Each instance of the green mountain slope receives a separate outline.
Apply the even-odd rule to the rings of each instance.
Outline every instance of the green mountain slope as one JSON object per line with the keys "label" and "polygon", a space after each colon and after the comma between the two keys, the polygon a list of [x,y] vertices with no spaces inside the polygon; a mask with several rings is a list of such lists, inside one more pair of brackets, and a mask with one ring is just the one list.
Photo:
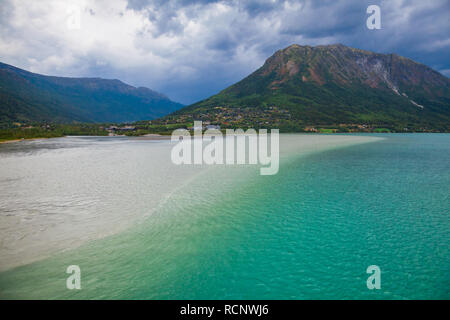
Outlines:
{"label": "green mountain slope", "polygon": [[28,72],[0,62],[0,125],[7,125],[13,122],[46,122],[67,123],[75,121],[86,122],[124,122],[158,118],[178,109],[183,106],[172,101],[164,95],[143,87],[137,88],[126,84],[118,80],[109,80],[97,78],[69,78],[45,76]]}
{"label": "green mountain slope", "polygon": [[191,118],[196,119],[207,120],[227,126],[279,127],[288,131],[311,125],[367,124],[381,126],[423,128],[450,131],[450,80],[446,77],[426,66],[395,54],[380,54],[352,48],[337,44],[316,47],[293,45],[277,52],[267,60],[262,67],[244,79],[214,96],[179,110],[167,118],[183,121]]}

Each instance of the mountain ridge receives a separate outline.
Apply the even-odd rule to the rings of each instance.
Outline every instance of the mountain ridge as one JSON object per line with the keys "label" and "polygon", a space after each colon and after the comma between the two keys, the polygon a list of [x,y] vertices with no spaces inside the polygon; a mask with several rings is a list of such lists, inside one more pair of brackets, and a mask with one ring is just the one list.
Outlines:
{"label": "mountain ridge", "polygon": [[[228,122],[234,126],[244,124],[256,126],[269,125],[278,125],[290,128],[316,124],[325,125],[352,123],[356,124],[367,123],[392,126],[406,126],[434,128],[449,130],[450,116],[450,81],[447,77],[424,65],[396,54],[384,54],[348,47],[341,44],[325,45],[313,47],[294,44],[276,52],[258,69],[245,78],[215,95],[179,110],[166,119],[186,118],[189,113],[195,118],[219,123],[226,126]],[[285,119],[271,118],[263,111],[274,107],[284,110]],[[255,122],[248,118],[242,109],[258,118]],[[241,123],[232,118],[237,112]],[[222,115],[213,108],[222,108]]]}
{"label": "mountain ridge", "polygon": [[60,123],[83,122],[128,122],[161,117],[181,107],[181,104],[171,101],[166,95],[144,87],[135,87],[116,79],[90,78],[85,77],[81,78],[62,77],[43,75],[27,71],[4,63],[0,63],[0,99],[2,107],[0,111],[0,124],[7,124],[13,122],[51,122]]}

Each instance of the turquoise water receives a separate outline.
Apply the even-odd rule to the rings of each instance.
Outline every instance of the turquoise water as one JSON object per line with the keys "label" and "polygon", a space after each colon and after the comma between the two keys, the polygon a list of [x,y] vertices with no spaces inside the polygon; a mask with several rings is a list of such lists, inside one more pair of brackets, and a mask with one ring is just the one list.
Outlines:
{"label": "turquoise water", "polygon": [[[320,152],[300,157],[292,156],[282,161],[279,173],[274,176],[259,176],[256,169],[246,169],[239,174],[229,174],[228,168],[203,172],[189,187],[173,195],[154,215],[126,231],[82,246],[47,259],[0,273],[0,298],[189,299],[449,299],[450,275],[449,249],[450,245],[450,134],[396,134],[392,135],[377,135],[386,139],[375,142]],[[82,290],[66,290],[66,267],[72,264],[79,265],[82,271]],[[381,290],[367,290],[366,267],[377,264],[381,270]]]}

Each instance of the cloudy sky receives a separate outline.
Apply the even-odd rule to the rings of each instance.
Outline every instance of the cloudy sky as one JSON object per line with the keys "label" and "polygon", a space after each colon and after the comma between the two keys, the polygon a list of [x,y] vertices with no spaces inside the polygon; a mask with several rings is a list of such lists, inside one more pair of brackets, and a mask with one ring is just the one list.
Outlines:
{"label": "cloudy sky", "polygon": [[[208,97],[241,79],[258,68],[277,50],[292,44],[311,45],[340,43],[350,46],[383,53],[397,53],[428,65],[450,77],[450,0],[341,0],[249,0],[245,1],[229,0],[61,0],[0,0],[0,61],[38,73],[63,76],[115,78],[136,86],[145,86],[164,93],[174,100],[186,104]],[[366,27],[367,7],[373,4],[381,7],[381,30],[370,30]]]}

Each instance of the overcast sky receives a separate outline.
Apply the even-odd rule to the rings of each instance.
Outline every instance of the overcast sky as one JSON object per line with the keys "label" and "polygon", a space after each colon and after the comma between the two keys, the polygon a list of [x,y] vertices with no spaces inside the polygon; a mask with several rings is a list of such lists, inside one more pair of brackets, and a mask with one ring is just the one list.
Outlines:
{"label": "overcast sky", "polygon": [[[311,45],[340,43],[350,46],[383,53],[397,53],[425,64],[450,77],[450,0],[370,0],[308,0],[290,1],[274,0],[222,1],[200,0],[195,1],[143,0],[0,0],[0,61],[34,72],[58,76],[115,78],[136,86],[145,86],[166,94],[175,101],[187,104],[206,98],[241,79],[258,68],[277,50],[292,44]],[[366,26],[367,15],[366,10],[371,3],[381,7],[381,30],[369,30]],[[77,22],[77,7],[80,13],[79,28]]]}

